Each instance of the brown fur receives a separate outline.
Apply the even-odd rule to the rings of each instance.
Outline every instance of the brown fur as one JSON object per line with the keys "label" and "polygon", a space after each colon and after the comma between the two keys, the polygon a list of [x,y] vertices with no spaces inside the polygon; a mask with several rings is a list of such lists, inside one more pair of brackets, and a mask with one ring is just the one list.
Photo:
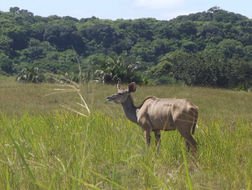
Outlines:
{"label": "brown fur", "polygon": [[158,151],[160,146],[161,140],[160,141],[161,135],[160,131],[162,130],[166,131],[173,130],[178,130],[185,139],[188,147],[192,148],[193,152],[196,152],[197,148],[197,144],[192,135],[194,132],[196,124],[198,117],[198,107],[185,99],[179,99],[157,98],[152,96],[145,98],[141,105],[136,107],[130,94],[136,90],[135,83],[129,83],[129,89],[127,90],[121,89],[118,85],[118,93],[106,98],[110,101],[122,104],[126,117],[133,122],[137,123],[144,131],[148,147],[150,143],[151,132],[153,131],[155,134],[155,140]]}

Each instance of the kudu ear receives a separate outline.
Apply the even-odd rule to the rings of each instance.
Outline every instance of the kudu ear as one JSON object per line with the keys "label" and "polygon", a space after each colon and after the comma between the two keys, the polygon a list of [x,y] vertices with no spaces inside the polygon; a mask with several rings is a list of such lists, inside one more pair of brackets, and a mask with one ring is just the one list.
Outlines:
{"label": "kudu ear", "polygon": [[136,90],[136,83],[134,82],[130,82],[132,83],[128,84],[128,92],[135,92]]}

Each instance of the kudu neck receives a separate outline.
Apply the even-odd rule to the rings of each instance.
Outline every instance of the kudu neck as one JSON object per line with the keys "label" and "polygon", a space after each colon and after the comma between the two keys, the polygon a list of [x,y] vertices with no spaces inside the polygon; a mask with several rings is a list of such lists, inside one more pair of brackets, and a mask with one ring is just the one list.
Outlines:
{"label": "kudu neck", "polygon": [[130,94],[127,99],[123,104],[122,102],[123,109],[126,116],[129,120],[135,123],[137,123],[137,109],[139,109],[135,106],[132,98]]}

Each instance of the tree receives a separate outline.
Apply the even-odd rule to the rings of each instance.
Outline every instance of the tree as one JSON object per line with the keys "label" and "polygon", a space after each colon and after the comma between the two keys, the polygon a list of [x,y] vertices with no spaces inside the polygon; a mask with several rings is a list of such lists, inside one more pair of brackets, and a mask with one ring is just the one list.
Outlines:
{"label": "tree", "polygon": [[246,61],[251,62],[252,62],[252,45],[247,45],[249,46],[245,46],[243,50],[244,50],[245,57],[244,55],[244,57]]}
{"label": "tree", "polygon": [[197,51],[197,47],[196,43],[193,42],[188,40],[183,40],[182,42],[182,46],[185,51],[188,52],[196,52]]}
{"label": "tree", "polygon": [[40,73],[40,71],[38,67],[26,67],[25,69],[24,67],[18,75],[16,79],[18,81],[30,82],[35,83],[39,83],[44,81],[45,79],[44,75]]}
{"label": "tree", "polygon": [[196,24],[190,21],[186,21],[188,22],[183,22],[179,24],[178,29],[178,31],[182,34],[187,36],[188,35],[195,35],[197,33],[197,29]]}
{"label": "tree", "polygon": [[57,22],[54,20],[45,26],[44,32],[43,36],[44,40],[49,41],[51,44],[56,46],[59,51],[63,51],[65,50],[74,48],[77,52],[81,53],[85,50],[85,46],[82,40],[77,31],[77,27],[76,27],[74,22],[67,20],[61,19]]}
{"label": "tree", "polygon": [[13,48],[15,50],[19,50],[23,49],[27,47],[27,44],[29,36],[28,34],[29,34],[28,28],[27,28],[24,26],[15,26],[11,28],[10,28],[7,33],[8,36],[11,40],[12,38],[13,44],[12,42],[11,48]]}
{"label": "tree", "polygon": [[232,87],[238,87],[243,90],[246,90],[251,86],[252,82],[252,63],[248,63],[242,59],[238,57],[235,57],[229,60],[228,59],[230,67],[229,78],[229,86]]}
{"label": "tree", "polygon": [[10,55],[11,53],[11,46],[13,42],[13,40],[7,36],[5,35],[0,35],[0,52],[2,49],[4,53],[5,51],[5,54]]}
{"label": "tree", "polygon": [[10,58],[4,54],[0,52],[0,66],[1,70],[8,74],[12,74],[13,72],[13,66],[12,62]]}
{"label": "tree", "polygon": [[31,12],[13,6],[9,12],[0,12],[0,66],[1,74],[14,74],[20,72],[23,68],[34,67],[40,68],[40,72],[67,73],[73,76],[78,75],[79,71],[77,61],[81,62],[83,70],[87,80],[99,78],[107,82],[114,82],[118,80],[127,81],[136,80],[159,84],[169,84],[181,81],[188,85],[207,85],[231,88],[238,86],[245,86],[244,89],[251,85],[249,78],[252,59],[252,21],[244,16],[223,10],[218,7],[211,8],[207,11],[177,17],[171,20],[157,20],[152,18],[128,20],[119,19],[114,21],[95,17],[79,19],[66,16],[62,17],[55,15],[47,17],[35,16]]}
{"label": "tree", "polygon": [[115,83],[119,81],[124,82],[130,82],[134,81],[140,83],[141,83],[141,79],[138,73],[137,72],[138,67],[138,63],[127,62],[125,56],[127,56],[123,54],[120,56],[107,56],[105,60],[104,60],[100,63],[96,63],[96,65],[99,65],[96,70],[94,74],[95,74],[99,81],[107,82],[111,83]]}
{"label": "tree", "polygon": [[141,57],[141,58],[143,61],[148,62],[155,61],[155,55],[154,48],[151,46],[151,42],[147,41],[142,41],[137,43],[131,48],[130,53],[132,54],[136,57]]}
{"label": "tree", "polygon": [[199,32],[200,36],[204,39],[206,39],[207,42],[213,42],[217,44],[218,43],[223,40],[224,35],[222,30],[220,26],[216,23],[208,23],[201,26],[201,28]]}
{"label": "tree", "polygon": [[26,48],[23,52],[24,56],[31,62],[37,59],[43,58],[45,55],[45,53],[43,47],[41,45],[40,41],[35,39],[30,39],[29,43],[28,48]]}
{"label": "tree", "polygon": [[165,84],[175,84],[176,82],[176,81],[173,76],[172,68],[173,66],[171,62],[164,56],[165,57],[162,57],[160,62],[156,65],[150,68],[147,74],[149,79],[152,79],[147,82],[152,84],[152,83],[156,85]]}
{"label": "tree", "polygon": [[230,39],[225,39],[219,43],[217,47],[221,53],[222,53],[228,58],[232,58],[232,56],[236,54],[237,55],[241,57],[245,56],[244,55],[243,48],[243,44],[240,42],[236,40]]}
{"label": "tree", "polygon": [[103,48],[110,48],[114,44],[118,42],[121,36],[120,35],[115,29],[115,28],[108,23],[98,22],[92,23],[90,20],[90,22],[83,24],[80,28],[80,33],[82,37],[83,38],[90,42],[94,40],[97,45],[95,46],[100,46]]}

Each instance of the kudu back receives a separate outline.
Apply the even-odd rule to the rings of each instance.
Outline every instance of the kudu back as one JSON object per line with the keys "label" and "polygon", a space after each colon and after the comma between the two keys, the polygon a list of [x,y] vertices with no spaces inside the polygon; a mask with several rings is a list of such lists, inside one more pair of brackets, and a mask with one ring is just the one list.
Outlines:
{"label": "kudu back", "polygon": [[155,134],[155,141],[157,149],[159,151],[161,140],[161,130],[167,131],[172,130],[178,130],[180,134],[184,137],[188,148],[191,148],[194,153],[197,149],[197,144],[192,135],[194,133],[198,117],[198,107],[185,99],[176,99],[151,97],[147,97],[140,106],[135,106],[132,98],[131,93],[136,91],[136,84],[133,82],[128,85],[128,89],[122,89],[118,84],[117,87],[118,92],[106,98],[106,100],[112,102],[117,103],[121,103],[125,114],[127,118],[133,122],[138,124],[144,131],[147,145],[150,145],[151,132],[153,131]]}

